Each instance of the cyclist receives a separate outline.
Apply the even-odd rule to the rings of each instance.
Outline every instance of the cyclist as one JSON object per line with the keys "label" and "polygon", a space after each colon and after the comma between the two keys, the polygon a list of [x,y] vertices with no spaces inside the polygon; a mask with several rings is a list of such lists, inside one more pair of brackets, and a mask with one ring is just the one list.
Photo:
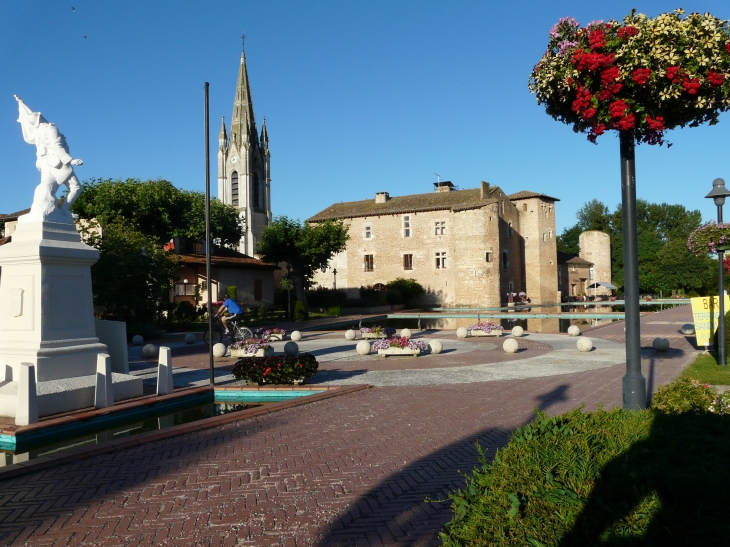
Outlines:
{"label": "cyclist", "polygon": [[[236,321],[241,318],[243,311],[242,309],[236,301],[229,297],[222,304],[215,316],[220,318],[224,327],[225,335],[230,335],[228,324],[231,321]],[[227,318],[224,314],[227,312],[231,314]]]}

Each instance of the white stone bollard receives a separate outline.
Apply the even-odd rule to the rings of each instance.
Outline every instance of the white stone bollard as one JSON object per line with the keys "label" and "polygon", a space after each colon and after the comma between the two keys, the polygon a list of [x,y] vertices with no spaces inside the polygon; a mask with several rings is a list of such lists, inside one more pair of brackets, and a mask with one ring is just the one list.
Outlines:
{"label": "white stone bollard", "polygon": [[196,341],[196,337],[194,333],[187,333],[185,336],[184,340],[186,344],[194,344]]}
{"label": "white stone bollard", "polygon": [[669,340],[662,337],[658,337],[653,340],[653,348],[658,352],[665,352],[669,349],[670,345]]}
{"label": "white stone bollard", "polygon": [[285,354],[289,356],[297,356],[299,352],[299,348],[297,343],[292,341],[290,341],[285,344],[284,349]]}
{"label": "white stone bollard", "polygon": [[356,332],[352,329],[348,329],[345,333],[345,338],[350,341],[354,340],[356,337]]}
{"label": "white stone bollard", "polygon": [[507,338],[503,344],[503,350],[508,353],[515,353],[518,351],[519,347],[517,340],[513,338]]}
{"label": "white stone bollard", "polygon": [[582,352],[590,352],[593,348],[593,344],[591,339],[586,337],[581,337],[577,342],[577,348]]}
{"label": "white stone bollard", "polygon": [[227,351],[227,347],[225,344],[221,343],[216,343],[213,348],[213,353],[214,357],[223,357],[225,356]]}
{"label": "white stone bollard", "polygon": [[429,342],[429,346],[432,354],[439,354],[441,353],[443,349],[443,345],[441,341],[437,340],[432,340]]}
{"label": "white stone bollard", "polygon": [[171,350],[167,347],[160,347],[157,377],[157,395],[166,395],[174,392],[174,385],[172,367]]}
{"label": "white stone bollard", "polygon": [[459,338],[466,338],[468,333],[467,329],[464,327],[459,327],[456,332],[456,336]]}
{"label": "white stone bollard", "polygon": [[356,346],[356,350],[358,354],[363,356],[368,355],[371,351],[371,343],[366,340],[360,340]]}
{"label": "white stone bollard", "polygon": [[302,333],[301,335],[300,331],[292,331],[290,335],[291,340],[295,342],[299,342],[302,338]]}
{"label": "white stone bollard", "polygon": [[136,335],[132,337],[132,345],[137,346],[142,345],[144,342],[144,338],[140,335]]}
{"label": "white stone bollard", "polygon": [[684,324],[681,329],[682,334],[689,336],[695,334],[695,329],[693,324]]}
{"label": "white stone bollard", "polygon": [[97,357],[96,386],[95,391],[95,408],[99,409],[114,406],[114,399],[111,364],[111,357],[107,354],[99,353]]}
{"label": "white stone bollard", "polygon": [[142,349],[142,357],[147,359],[156,357],[158,352],[158,351],[157,347],[153,344],[146,344]]}
{"label": "white stone bollard", "polygon": [[514,326],[512,330],[512,335],[515,337],[522,337],[524,333],[524,329],[520,326]]}
{"label": "white stone bollard", "polygon": [[21,363],[19,371],[18,386],[18,395],[16,401],[16,405],[15,424],[19,426],[32,424],[38,422],[38,412],[35,371],[35,365],[28,363]]}
{"label": "white stone bollard", "polygon": [[412,337],[412,333],[410,329],[406,328],[402,329],[401,328],[400,336],[403,337],[410,338]]}
{"label": "white stone bollard", "polygon": [[576,325],[571,325],[568,329],[568,334],[573,337],[578,336],[581,334],[580,328]]}

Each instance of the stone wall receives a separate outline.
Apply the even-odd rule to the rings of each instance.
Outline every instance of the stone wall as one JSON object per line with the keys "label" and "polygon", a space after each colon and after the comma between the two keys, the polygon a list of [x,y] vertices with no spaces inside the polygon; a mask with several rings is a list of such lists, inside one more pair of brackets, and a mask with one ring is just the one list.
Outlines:
{"label": "stone wall", "polygon": [[520,229],[524,239],[525,281],[526,291],[533,303],[552,303],[559,302],[557,280],[557,257],[555,212],[554,201],[541,197],[531,197],[531,198],[516,200],[515,205],[520,216]]}

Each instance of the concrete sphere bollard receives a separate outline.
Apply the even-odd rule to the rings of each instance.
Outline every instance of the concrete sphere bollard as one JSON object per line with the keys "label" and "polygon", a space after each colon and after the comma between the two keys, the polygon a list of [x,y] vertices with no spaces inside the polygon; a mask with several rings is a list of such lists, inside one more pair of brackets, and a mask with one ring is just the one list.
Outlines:
{"label": "concrete sphere bollard", "polygon": [[137,346],[142,345],[144,342],[144,338],[140,335],[136,335],[132,337],[132,345]]}
{"label": "concrete sphere bollard", "polygon": [[687,335],[693,335],[695,334],[695,330],[694,325],[687,323],[689,324],[684,324],[681,329],[682,334]]}
{"label": "concrete sphere bollard", "polygon": [[664,352],[668,350],[670,346],[669,340],[662,337],[658,337],[653,340],[653,348],[658,352]]}
{"label": "concrete sphere bollard", "polygon": [[358,354],[363,356],[368,355],[371,351],[371,343],[366,340],[362,340],[356,345],[356,350]]}
{"label": "concrete sphere bollard", "polygon": [[290,335],[291,340],[295,342],[299,342],[302,338],[300,331],[292,331]]}
{"label": "concrete sphere bollard", "polygon": [[522,337],[524,333],[523,327],[519,326],[514,326],[511,332],[513,336],[516,337]]}
{"label": "concrete sphere bollard", "polygon": [[508,353],[515,353],[518,351],[519,345],[518,347],[518,342],[513,338],[508,338],[503,344],[503,350]]}
{"label": "concrete sphere bollard", "polygon": [[196,342],[196,337],[194,333],[187,333],[184,338],[185,343],[188,344],[192,344]]}
{"label": "concrete sphere bollard", "polygon": [[157,347],[153,344],[146,344],[142,349],[142,357],[145,358],[153,358],[158,356],[158,351]]}
{"label": "concrete sphere bollard", "polygon": [[225,356],[227,351],[227,347],[225,344],[221,343],[216,343],[213,347],[213,353],[214,357],[223,357]]}
{"label": "concrete sphere bollard", "polygon": [[401,328],[400,335],[402,337],[410,338],[412,337],[412,333],[410,329],[406,328],[402,329]]}
{"label": "concrete sphere bollard", "polygon": [[579,336],[581,332],[579,327],[576,325],[572,325],[568,328],[568,332],[569,336]]}
{"label": "concrete sphere bollard", "polygon": [[443,345],[441,341],[437,340],[430,340],[429,345],[431,353],[435,354],[439,354],[441,353],[443,349]]}
{"label": "concrete sphere bollard", "polygon": [[459,327],[456,332],[456,336],[459,338],[466,338],[468,333],[467,329],[464,327]]}
{"label": "concrete sphere bollard", "polygon": [[593,348],[593,344],[591,339],[586,337],[581,337],[577,342],[577,348],[582,352],[590,352]]}
{"label": "concrete sphere bollard", "polygon": [[284,349],[285,354],[289,356],[294,356],[298,355],[299,351],[299,347],[297,343],[292,341],[290,341],[285,344]]}
{"label": "concrete sphere bollard", "polygon": [[350,329],[345,332],[345,337],[346,339],[351,341],[355,339],[356,337],[356,332],[352,329]]}

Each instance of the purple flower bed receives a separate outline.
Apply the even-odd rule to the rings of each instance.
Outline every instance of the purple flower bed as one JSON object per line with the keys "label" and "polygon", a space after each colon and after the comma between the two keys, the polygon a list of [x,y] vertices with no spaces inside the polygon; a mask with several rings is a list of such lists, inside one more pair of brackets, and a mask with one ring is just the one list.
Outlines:
{"label": "purple flower bed", "polygon": [[466,329],[470,331],[475,330],[480,330],[486,332],[484,333],[489,333],[493,331],[498,331],[503,332],[504,330],[502,326],[489,322],[480,322],[476,324],[468,326]]}
{"label": "purple flower bed", "polygon": [[241,350],[245,353],[254,354],[261,349],[267,349],[271,347],[266,339],[254,338],[248,338],[235,343],[230,346],[230,349],[235,350]]}
{"label": "purple flower bed", "polygon": [[379,340],[375,342],[371,345],[371,351],[376,353],[380,349],[386,350],[392,348],[398,348],[403,349],[407,348],[413,350],[419,350],[423,351],[426,350],[427,346],[426,342],[419,340],[415,340],[405,337],[394,337],[389,339]]}
{"label": "purple flower bed", "polygon": [[259,336],[263,339],[267,339],[274,334],[282,336],[282,338],[286,336],[286,330],[278,328],[272,328],[268,329],[260,328],[256,330],[253,333]]}
{"label": "purple flower bed", "polygon": [[389,327],[381,327],[376,325],[371,328],[365,327],[360,328],[360,332],[364,334],[369,334],[371,333],[377,335],[383,335],[387,337],[391,337],[395,335],[396,329]]}

